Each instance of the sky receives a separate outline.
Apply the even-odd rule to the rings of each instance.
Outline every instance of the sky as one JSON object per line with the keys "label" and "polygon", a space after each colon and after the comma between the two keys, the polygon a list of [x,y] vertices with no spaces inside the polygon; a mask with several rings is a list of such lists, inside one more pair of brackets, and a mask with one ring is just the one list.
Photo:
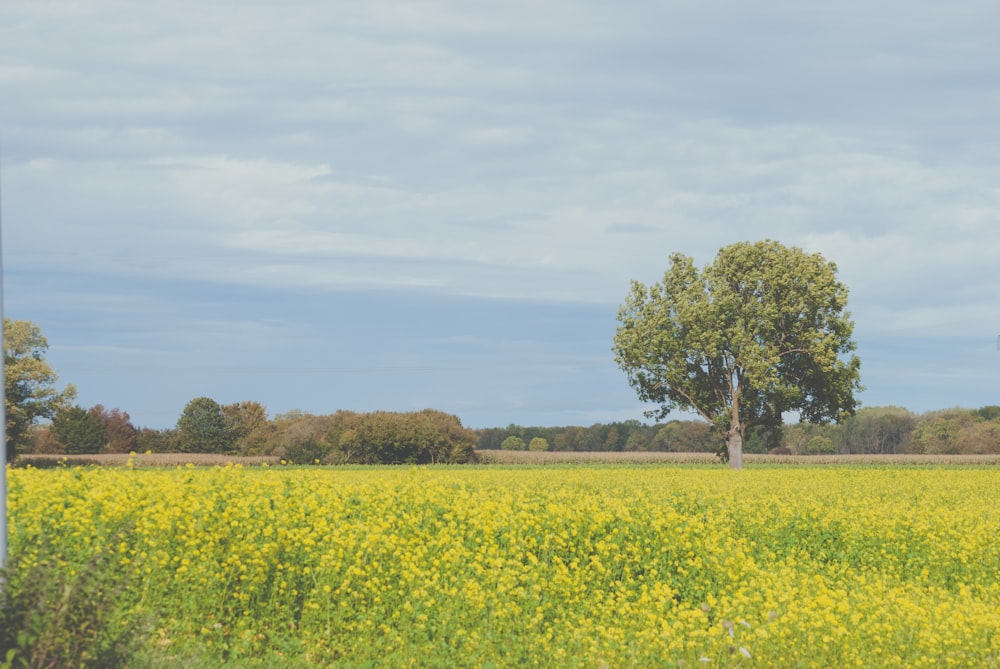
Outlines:
{"label": "sky", "polygon": [[675,251],[705,265],[728,243],[769,238],[824,255],[849,289],[866,406],[897,405],[915,412],[1000,404],[1000,274],[1000,6],[993,0],[804,3],[799,0],[524,1],[322,0],[148,0],[4,0],[0,5],[0,172],[5,316],[35,322],[49,341],[47,357],[63,382],[76,385],[79,405],[123,408],[138,426],[171,427],[191,398],[262,402],[270,413],[440,409],[471,427],[583,425],[644,417],[644,409],[613,360],[612,339],[630,281],[658,282]]}

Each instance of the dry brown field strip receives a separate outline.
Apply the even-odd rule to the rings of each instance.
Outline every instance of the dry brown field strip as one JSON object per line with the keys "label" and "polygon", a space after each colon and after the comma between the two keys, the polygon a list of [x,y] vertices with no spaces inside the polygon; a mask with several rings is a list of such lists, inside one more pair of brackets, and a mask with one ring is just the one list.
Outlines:
{"label": "dry brown field strip", "polygon": [[[489,450],[476,452],[481,463],[489,464],[517,465],[574,464],[655,464],[660,463],[693,464],[718,462],[716,456],[710,453],[640,452],[542,452]],[[821,456],[746,454],[745,459],[748,464],[838,465],[846,464],[875,465],[1000,465],[1000,454],[972,455],[873,454],[867,455],[825,455]]]}
{"label": "dry brown field strip", "polygon": [[[709,453],[646,452],[546,452],[484,450],[477,452],[478,462],[488,465],[564,465],[587,464],[628,465],[659,464],[711,464],[717,462],[716,455]],[[215,454],[173,453],[154,453],[150,454],[100,454],[78,455],[40,454],[19,456],[18,464],[40,467],[51,467],[64,460],[67,465],[91,465],[124,466],[131,462],[134,467],[171,467],[191,464],[197,466],[224,466],[228,464],[238,464],[246,466],[282,464],[280,458],[273,456],[230,456]],[[758,464],[779,465],[858,465],[977,466],[1000,465],[1000,454],[970,455],[871,454],[867,455],[826,455],[820,456],[747,454],[745,458],[748,465]]]}
{"label": "dry brown field strip", "polygon": [[78,455],[40,454],[20,455],[16,463],[23,465],[28,464],[40,467],[51,466],[62,461],[69,465],[90,465],[125,466],[131,461],[133,466],[172,467],[190,464],[198,466],[223,466],[227,464],[256,465],[280,463],[280,458],[273,456],[231,456],[216,454],[182,453],[152,453],[131,455],[117,454],[86,454]]}

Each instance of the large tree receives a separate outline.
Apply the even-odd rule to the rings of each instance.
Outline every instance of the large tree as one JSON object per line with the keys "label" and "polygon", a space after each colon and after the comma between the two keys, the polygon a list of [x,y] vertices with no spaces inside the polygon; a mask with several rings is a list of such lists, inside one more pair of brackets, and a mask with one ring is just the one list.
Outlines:
{"label": "large tree", "polygon": [[4,334],[5,394],[7,460],[13,460],[16,456],[18,449],[26,447],[30,440],[29,427],[38,419],[52,419],[59,409],[68,405],[75,398],[76,390],[71,384],[61,391],[54,388],[58,378],[54,370],[44,359],[48,344],[39,327],[30,321],[4,319]]}
{"label": "large tree", "polygon": [[836,279],[836,266],[819,255],[769,240],[754,243],[744,242],[721,248],[714,261],[699,272],[691,258],[675,252],[661,282],[647,287],[636,280],[618,315],[619,325],[614,340],[615,358],[642,400],[661,404],[648,415],[662,418],[675,409],[695,412],[726,435],[724,455],[732,468],[742,468],[743,439],[748,430],[757,425],[780,426],[784,412],[793,412],[809,423],[839,420],[855,412],[855,391],[859,389],[860,359],[850,354],[856,347],[852,339],[853,323],[847,310],[847,288]]}
{"label": "large tree", "polygon": [[78,406],[62,407],[56,414],[52,422],[51,431],[65,448],[66,454],[93,454],[100,453],[104,448],[106,443],[103,427],[97,415]]}
{"label": "large tree", "polygon": [[179,446],[182,452],[206,453],[229,453],[233,451],[235,439],[230,431],[221,406],[213,399],[206,397],[198,397],[188,402],[178,420],[176,428]]}

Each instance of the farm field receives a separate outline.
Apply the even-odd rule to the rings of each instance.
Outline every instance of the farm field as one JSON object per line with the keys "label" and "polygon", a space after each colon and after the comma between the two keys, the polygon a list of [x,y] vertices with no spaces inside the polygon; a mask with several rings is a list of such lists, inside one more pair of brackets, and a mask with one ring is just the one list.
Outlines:
{"label": "farm field", "polygon": [[[485,465],[618,465],[711,464],[720,462],[714,453],[697,452],[641,451],[532,451],[480,450],[475,452],[478,463]],[[257,465],[278,465],[285,464],[279,456],[242,456],[196,453],[117,453],[74,455],[52,454],[19,455],[18,465],[45,468],[64,466],[89,466],[171,467],[190,464],[198,466]],[[744,454],[745,461],[751,465],[860,465],[903,466],[1000,465],[1000,454],[875,454],[791,455]]]}
{"label": "farm field", "polygon": [[46,563],[71,580],[84,577],[95,564],[107,564],[118,585],[112,620],[119,624],[143,620],[144,656],[152,666],[717,667],[1000,667],[1000,470],[989,467],[758,466],[741,472],[700,465],[551,465],[544,467],[308,468],[228,467],[8,469],[13,588],[24,587]]}

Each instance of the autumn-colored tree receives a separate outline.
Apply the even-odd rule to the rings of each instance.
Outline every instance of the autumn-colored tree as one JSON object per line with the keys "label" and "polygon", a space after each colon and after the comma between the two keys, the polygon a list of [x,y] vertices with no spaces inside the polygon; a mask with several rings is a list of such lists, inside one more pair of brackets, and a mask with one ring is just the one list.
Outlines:
{"label": "autumn-colored tree", "polygon": [[937,454],[980,454],[1000,452],[1000,421],[983,418],[993,414],[988,407],[985,411],[956,408],[930,412],[922,416],[913,431],[912,436],[911,451],[916,453]]}
{"label": "autumn-colored tree", "polygon": [[51,430],[51,426],[36,425],[31,427],[30,431],[31,437],[31,454],[62,454],[66,452],[65,446]]}
{"label": "autumn-colored tree", "polygon": [[136,450],[136,428],[131,422],[129,414],[117,408],[108,410],[100,403],[88,409],[90,413],[101,427],[104,439],[104,445],[103,452],[110,453],[128,453]]}
{"label": "autumn-colored tree", "polygon": [[399,413],[384,411],[360,414],[338,414],[338,419],[326,439],[335,445],[335,452],[331,453],[338,461],[363,464],[434,463],[465,463],[473,459],[476,437],[473,431],[463,427],[456,416],[428,409],[418,412]]}
{"label": "autumn-colored tree", "polygon": [[53,418],[58,410],[69,405],[76,395],[75,387],[69,384],[62,391],[56,390],[57,374],[43,357],[49,345],[38,326],[29,321],[4,319],[5,406],[6,412],[6,451],[8,461],[13,461],[19,449],[26,449],[30,441],[29,428],[37,419]]}
{"label": "autumn-colored tree", "polygon": [[266,452],[272,429],[267,417],[267,412],[263,405],[255,401],[245,401],[222,406],[222,414],[230,435],[233,440],[233,446],[239,455],[260,455]]}

